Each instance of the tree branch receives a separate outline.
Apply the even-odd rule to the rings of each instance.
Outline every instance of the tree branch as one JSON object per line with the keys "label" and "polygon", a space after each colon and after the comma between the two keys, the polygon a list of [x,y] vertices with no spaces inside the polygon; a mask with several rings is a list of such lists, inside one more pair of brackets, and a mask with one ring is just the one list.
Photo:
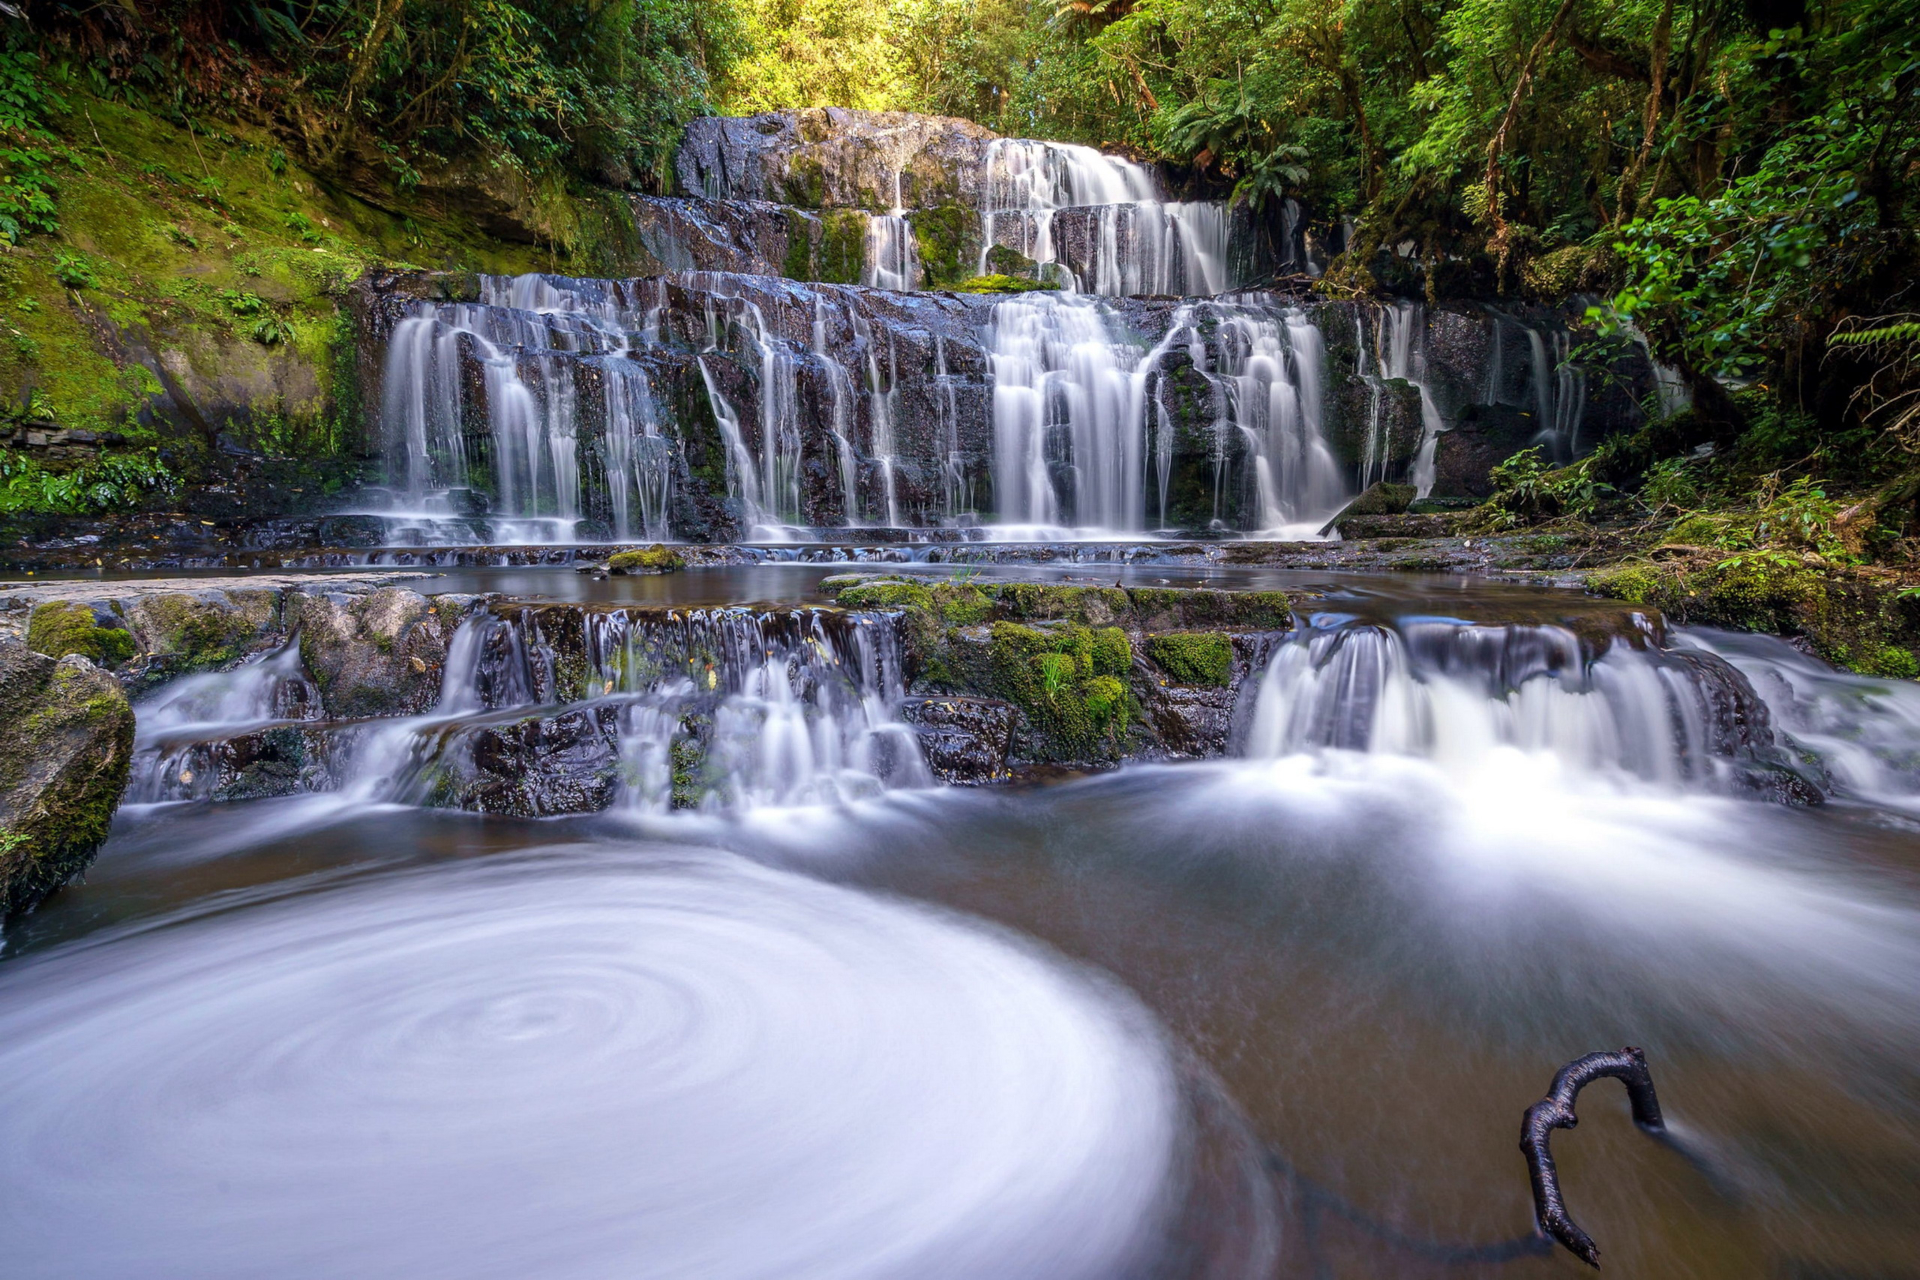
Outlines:
{"label": "tree branch", "polygon": [[1557,1073],[1546,1097],[1526,1110],[1520,1146],[1528,1161],[1538,1229],[1590,1265],[1598,1268],[1599,1249],[1590,1236],[1573,1221],[1565,1206],[1549,1144],[1553,1129],[1576,1127],[1575,1103],[1581,1090],[1598,1078],[1620,1078],[1627,1088],[1635,1124],[1647,1133],[1665,1137],[1666,1129],[1643,1050],[1631,1045],[1618,1052],[1591,1053],[1568,1064]]}

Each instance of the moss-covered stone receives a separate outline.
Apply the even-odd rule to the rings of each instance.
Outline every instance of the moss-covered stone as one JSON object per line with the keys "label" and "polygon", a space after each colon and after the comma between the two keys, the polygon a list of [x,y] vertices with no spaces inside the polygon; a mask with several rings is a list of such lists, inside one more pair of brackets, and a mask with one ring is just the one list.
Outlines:
{"label": "moss-covered stone", "polygon": [[143,597],[128,610],[146,652],[166,675],[218,669],[240,658],[262,629],[261,620],[250,616],[224,596],[172,593]]}
{"label": "moss-covered stone", "polygon": [[[1133,718],[1131,693],[1114,675],[1098,669],[1116,661],[1116,649],[1110,638],[1097,647],[1093,631],[1081,626],[1035,627],[1004,621],[990,624],[983,668],[970,672],[978,690],[1016,705],[1025,719],[1031,756],[1062,761],[1112,759],[1122,751],[1121,736]],[[1124,652],[1124,635],[1117,650]]]}
{"label": "moss-covered stone", "polygon": [[117,666],[131,659],[137,650],[133,636],[123,625],[105,625],[91,606],[75,602],[53,601],[37,605],[30,616],[26,637],[28,648],[55,659],[76,653],[102,666]]}
{"label": "moss-covered stone", "polygon": [[1907,677],[1920,672],[1920,609],[1913,600],[1902,598],[1900,585],[1837,566],[1779,553],[1751,553],[1715,561],[1702,559],[1628,562],[1589,575],[1586,587],[1595,594],[1657,609],[1671,621],[1805,637],[1819,656],[1837,666],[1871,675]]}
{"label": "moss-covered stone", "polygon": [[24,910],[85,869],[104,839],[127,780],[133,744],[134,715],[117,681],[79,654],[55,661],[16,642],[0,641],[0,713],[10,727],[5,746],[0,748],[0,916]]}
{"label": "moss-covered stone", "polygon": [[972,249],[977,240],[978,213],[958,205],[943,205],[936,208],[917,210],[907,216],[913,231],[923,276],[922,287],[932,289],[951,288],[973,275]]}
{"label": "moss-covered stone", "polygon": [[1015,294],[1033,291],[1056,290],[1061,287],[1057,284],[997,273],[972,276],[955,283],[952,287],[955,291],[988,294]]}
{"label": "moss-covered stone", "polygon": [[685,561],[679,553],[662,544],[655,544],[648,547],[617,553],[609,558],[607,566],[611,572],[622,574],[654,574],[675,572],[685,568]]}
{"label": "moss-covered stone", "polygon": [[1179,632],[1151,636],[1145,643],[1146,656],[1178,684],[1224,688],[1232,677],[1233,650],[1230,639],[1222,633]]}
{"label": "moss-covered stone", "polygon": [[820,221],[820,243],[816,258],[816,280],[828,283],[858,283],[862,277],[869,215],[859,210],[833,210],[822,215]]}

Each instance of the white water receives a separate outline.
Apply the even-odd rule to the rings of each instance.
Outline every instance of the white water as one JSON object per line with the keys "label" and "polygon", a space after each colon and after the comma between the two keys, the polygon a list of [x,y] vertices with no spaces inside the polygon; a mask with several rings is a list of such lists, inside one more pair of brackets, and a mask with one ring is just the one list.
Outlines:
{"label": "white water", "polygon": [[1149,1017],[1129,998],[1029,946],[957,919],[727,858],[596,845],[402,871],[182,920],[9,963],[0,975],[0,1207],[11,1276],[305,1280],[359,1274],[452,1277],[859,1278],[1093,1280],[1131,1272],[1156,1245],[1180,1115],[1171,1067]]}
{"label": "white water", "polygon": [[[985,155],[981,184],[983,247],[977,266],[981,274],[989,273],[989,250],[1003,244],[1050,269],[1068,289],[1107,295],[1149,294],[1212,295],[1231,287],[1227,275],[1227,214],[1220,203],[1165,201],[1153,170],[1079,145],[1002,138],[990,144]],[[1084,251],[1067,260],[1055,224],[1068,209],[1085,215]]]}
{"label": "white water", "polygon": [[[611,802],[632,812],[666,813],[672,805],[675,745],[694,750],[696,799],[709,812],[841,803],[934,784],[912,729],[897,717],[905,679],[890,619],[807,610],[767,613],[695,609],[664,612],[582,610],[584,689],[563,688],[561,671],[570,661],[546,638],[540,614],[499,617],[481,610],[461,623],[450,640],[436,705],[426,714],[313,727],[316,758],[297,790],[333,792],[348,804],[427,803],[449,778],[486,787],[520,780],[473,769],[472,742],[527,716],[550,718],[575,711],[609,716],[590,774],[612,773]],[[178,682],[141,708],[131,802],[148,803],[210,797],[228,779],[222,742],[272,725],[321,718],[320,702],[293,645],[258,663]],[[535,776],[554,762],[515,758],[511,768]],[[712,717],[703,750],[687,718]]]}

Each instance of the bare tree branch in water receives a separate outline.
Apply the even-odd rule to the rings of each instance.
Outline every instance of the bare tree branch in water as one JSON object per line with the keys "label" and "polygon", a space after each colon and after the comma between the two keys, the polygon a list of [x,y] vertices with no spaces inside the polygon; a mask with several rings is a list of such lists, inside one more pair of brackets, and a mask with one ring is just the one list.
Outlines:
{"label": "bare tree branch in water", "polygon": [[1618,1052],[1596,1052],[1572,1061],[1557,1073],[1546,1097],[1526,1110],[1520,1147],[1528,1159],[1538,1228],[1591,1266],[1598,1267],[1599,1250],[1592,1238],[1573,1221],[1565,1205],[1549,1144],[1553,1129],[1576,1127],[1578,1120],[1574,1107],[1579,1093],[1590,1082],[1607,1077],[1618,1078],[1626,1085],[1635,1124],[1645,1132],[1666,1139],[1667,1133],[1643,1050],[1629,1046]]}

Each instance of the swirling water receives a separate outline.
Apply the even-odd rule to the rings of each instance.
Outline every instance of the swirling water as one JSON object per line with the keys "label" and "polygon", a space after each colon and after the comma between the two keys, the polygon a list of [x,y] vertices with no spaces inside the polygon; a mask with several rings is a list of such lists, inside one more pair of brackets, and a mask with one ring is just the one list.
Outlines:
{"label": "swirling water", "polygon": [[[1448,1262],[1528,1230],[1518,1115],[1569,1057],[1631,1042],[1647,1047],[1666,1109],[1697,1163],[1634,1132],[1611,1085],[1586,1094],[1581,1128],[1555,1140],[1570,1200],[1614,1274],[1691,1279],[1912,1276],[1920,1245],[1920,846],[1909,799],[1920,790],[1914,686],[1835,674],[1777,642],[1696,631],[1596,654],[1569,629],[1466,620],[1487,602],[1412,597],[1304,622],[1270,649],[1242,711],[1239,760],[1158,765],[1008,792],[910,786],[839,803],[524,822],[333,797],[163,806],[127,815],[90,878],[9,927],[0,973],[0,1215],[10,1276],[369,1275],[1537,1277],[1567,1273],[1555,1257]],[[1829,803],[1802,809],[1746,798],[1728,771],[1792,767],[1824,779]],[[184,689],[178,715],[194,725],[212,691]]]}

